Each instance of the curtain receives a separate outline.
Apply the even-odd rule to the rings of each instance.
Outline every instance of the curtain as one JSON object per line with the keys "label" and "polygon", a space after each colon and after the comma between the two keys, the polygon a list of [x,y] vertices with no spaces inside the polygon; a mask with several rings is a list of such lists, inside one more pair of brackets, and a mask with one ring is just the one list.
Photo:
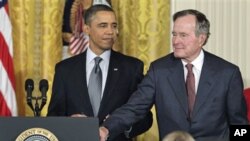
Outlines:
{"label": "curtain", "polygon": [[[14,59],[14,65],[16,81],[16,91],[18,106],[19,116],[33,116],[33,113],[26,103],[26,93],[24,88],[25,80],[28,78],[32,78],[34,81],[34,87],[33,96],[40,96],[39,85],[39,81],[42,79],[47,79],[49,83],[49,91],[47,92],[48,102],[50,97],[51,91],[51,86],[54,73],[54,67],[56,62],[60,61],[61,57],[62,39],[62,34],[61,32],[63,11],[65,0],[10,0],[9,4],[11,20],[13,28],[13,33]],[[43,117],[47,112],[47,108],[48,104],[46,104],[41,113]]]}
{"label": "curtain", "polygon": [[[46,106],[44,107],[41,115],[45,116],[47,112],[47,108],[50,96],[54,72],[54,67],[57,62],[61,60],[62,48],[62,20],[65,0],[10,0],[10,12],[13,29],[14,51],[14,61],[16,81],[16,88],[19,116],[33,116],[32,110],[26,105],[26,93],[24,87],[25,80],[28,78],[33,78],[35,87],[33,93],[35,95],[40,95],[39,88],[39,81],[46,78],[49,82],[48,100]],[[170,49],[170,4],[169,0],[111,0],[112,6],[116,12],[119,25],[119,37],[113,49],[125,54],[139,58],[145,63],[145,74],[148,69],[151,62],[169,53]],[[154,108],[151,110],[154,114],[154,124],[150,130],[136,139],[138,141],[146,141],[159,140]]]}

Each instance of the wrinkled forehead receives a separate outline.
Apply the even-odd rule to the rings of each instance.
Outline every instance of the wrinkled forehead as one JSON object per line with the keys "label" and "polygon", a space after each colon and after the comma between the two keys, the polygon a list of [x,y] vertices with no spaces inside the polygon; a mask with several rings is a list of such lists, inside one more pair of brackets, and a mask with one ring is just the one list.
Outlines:
{"label": "wrinkled forehead", "polygon": [[191,15],[187,15],[187,16],[178,17],[175,21],[173,25],[173,30],[175,31],[177,31],[182,30],[180,31],[187,30],[195,30],[196,24],[196,20],[195,16]]}
{"label": "wrinkled forehead", "polygon": [[174,22],[174,24],[181,24],[179,23],[184,24],[189,24],[196,25],[196,23],[197,21],[195,16],[193,15],[186,15],[184,16],[178,17]]}

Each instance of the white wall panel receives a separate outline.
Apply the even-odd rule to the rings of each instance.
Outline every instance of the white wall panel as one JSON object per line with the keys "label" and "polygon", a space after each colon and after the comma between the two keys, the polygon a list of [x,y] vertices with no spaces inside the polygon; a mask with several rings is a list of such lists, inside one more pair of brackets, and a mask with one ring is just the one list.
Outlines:
{"label": "white wall panel", "polygon": [[250,87],[250,27],[249,29],[250,23],[250,0],[171,0],[171,14],[184,9],[196,9],[204,13],[210,21],[211,27],[210,29],[211,35],[206,46],[205,45],[204,49],[217,55],[239,66],[242,74],[245,87]]}

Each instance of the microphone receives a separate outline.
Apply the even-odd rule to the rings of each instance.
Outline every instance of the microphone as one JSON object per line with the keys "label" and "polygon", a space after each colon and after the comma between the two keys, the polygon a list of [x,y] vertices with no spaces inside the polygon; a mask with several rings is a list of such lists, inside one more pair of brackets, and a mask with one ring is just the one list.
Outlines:
{"label": "microphone", "polygon": [[49,85],[48,87],[48,81],[46,79],[42,79],[41,81],[40,79],[39,88],[40,92],[41,90],[42,96],[42,97],[46,97],[46,94],[48,90]]}
{"label": "microphone", "polygon": [[48,81],[46,79],[42,79],[41,81],[40,79],[39,85],[39,89],[42,95],[42,97],[41,95],[42,101],[40,109],[41,110],[46,103],[47,99],[46,93],[47,93],[49,86],[48,85]]}
{"label": "microphone", "polygon": [[31,107],[29,108],[34,109],[32,103],[32,92],[34,89],[34,81],[31,79],[27,79],[25,82],[25,89],[27,93],[27,98],[26,96],[27,104]]}

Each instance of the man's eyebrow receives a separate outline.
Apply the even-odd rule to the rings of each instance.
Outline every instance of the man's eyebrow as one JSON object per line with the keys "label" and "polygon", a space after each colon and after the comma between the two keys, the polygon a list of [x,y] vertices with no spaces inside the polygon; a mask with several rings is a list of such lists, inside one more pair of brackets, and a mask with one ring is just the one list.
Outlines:
{"label": "man's eyebrow", "polygon": [[[100,24],[108,24],[108,22],[100,22],[102,23],[97,23]],[[116,25],[119,23],[116,22],[114,22],[110,24]]]}
{"label": "man's eyebrow", "polygon": [[98,25],[103,24],[109,24],[106,22],[100,22],[102,23],[98,23]]}

